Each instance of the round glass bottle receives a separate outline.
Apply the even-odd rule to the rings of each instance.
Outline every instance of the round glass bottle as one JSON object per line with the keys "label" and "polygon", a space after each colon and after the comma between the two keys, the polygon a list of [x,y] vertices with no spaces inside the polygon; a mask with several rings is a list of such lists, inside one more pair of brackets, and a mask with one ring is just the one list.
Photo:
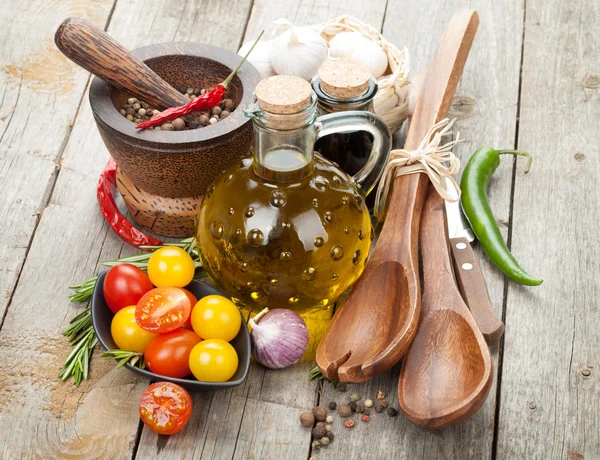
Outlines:
{"label": "round glass bottle", "polygon": [[[253,120],[255,134],[253,154],[227,169],[207,190],[198,219],[197,238],[202,262],[211,280],[238,304],[256,313],[264,308],[288,308],[302,313],[327,308],[361,276],[370,247],[371,225],[360,183],[371,186],[368,181],[372,173],[383,169],[391,143],[388,129],[381,119],[369,112],[349,112],[324,116],[317,119],[317,99],[309,84],[297,77],[276,76],[264,80],[257,86],[254,103],[245,112]],[[353,178],[313,150],[315,141],[323,135],[346,131],[348,126],[369,131],[374,138],[372,154],[365,167]]]}

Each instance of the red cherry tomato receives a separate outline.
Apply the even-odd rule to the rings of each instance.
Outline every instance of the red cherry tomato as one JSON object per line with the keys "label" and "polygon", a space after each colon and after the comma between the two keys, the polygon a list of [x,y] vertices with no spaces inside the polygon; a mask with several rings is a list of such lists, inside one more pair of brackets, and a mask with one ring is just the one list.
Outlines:
{"label": "red cherry tomato", "polygon": [[147,274],[137,267],[130,264],[123,264],[112,267],[105,276],[103,287],[104,295],[106,302],[115,315],[121,309],[131,305],[136,305],[142,296],[154,288]]}
{"label": "red cherry tomato", "polygon": [[190,300],[191,306],[190,316],[188,318],[186,322],[183,326],[191,330],[192,330],[191,317],[191,312],[196,304],[197,300],[195,296],[191,292],[187,290],[182,288],[182,289],[186,294],[189,300]]}
{"label": "red cherry tomato", "polygon": [[202,340],[197,334],[190,330],[181,328],[174,331],[164,334],[159,335],[152,340],[144,352],[145,366],[151,371],[157,374],[170,377],[181,378],[190,374],[189,358],[192,348]]}
{"label": "red cherry tomato", "polygon": [[136,308],[135,317],[136,321],[140,327],[146,330],[160,334],[169,332],[179,328],[185,323],[190,314],[191,308],[190,301],[185,293],[182,289],[173,287],[160,287],[147,292],[138,302]]}
{"label": "red cherry tomato", "polygon": [[149,386],[142,396],[139,407],[140,416],[144,424],[151,430],[159,434],[168,435],[174,434],[180,431],[187,423],[192,413],[192,401],[190,396],[187,391],[178,385],[167,382],[158,382]]}

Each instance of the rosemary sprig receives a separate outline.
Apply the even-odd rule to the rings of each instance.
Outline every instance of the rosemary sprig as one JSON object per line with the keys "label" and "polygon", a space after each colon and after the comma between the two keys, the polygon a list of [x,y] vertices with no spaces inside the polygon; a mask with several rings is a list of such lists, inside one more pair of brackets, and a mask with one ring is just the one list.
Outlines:
{"label": "rosemary sprig", "polygon": [[71,321],[71,327],[62,333],[69,338],[69,342],[73,345],[73,349],[65,361],[63,367],[58,376],[63,382],[73,376],[76,387],[80,385],[81,381],[87,379],[89,374],[89,363],[94,348],[98,341],[92,325],[91,314],[90,307],[76,315]]}
{"label": "rosemary sprig", "polygon": [[[142,253],[124,257],[118,259],[102,262],[102,266],[112,267],[117,265],[126,263],[134,265],[145,271],[147,270],[148,262],[151,256],[154,251],[161,248],[163,246],[141,246],[139,248],[150,252]],[[199,256],[196,247],[196,237],[189,237],[175,243],[167,243],[171,246],[175,246],[180,247],[190,254],[194,262],[196,270],[194,278],[199,279],[205,277],[206,274],[199,260]],[[82,283],[68,286],[75,291],[69,298],[73,302],[83,302],[87,301],[91,298],[97,278],[96,276]]]}
{"label": "rosemary sprig", "polygon": [[137,367],[141,369],[145,369],[143,354],[138,352],[118,349],[114,349],[105,352],[101,354],[101,358],[112,358],[117,360],[116,368],[119,368],[123,366],[128,363],[133,367]]}
{"label": "rosemary sprig", "polygon": [[[90,306],[76,315],[71,321],[71,327],[62,333],[67,337],[74,348],[65,361],[63,368],[59,373],[59,377],[63,382],[73,376],[76,386],[80,385],[81,381],[87,379],[89,374],[89,365],[93,350],[98,341],[92,323]],[[101,263],[105,266],[112,267],[116,265],[127,263],[134,265],[145,271],[147,270],[148,262],[153,252],[163,246],[140,246],[140,249],[149,251]],[[143,354],[125,350],[112,350],[102,354],[103,357],[111,357],[118,360],[117,368],[127,363],[144,369]],[[194,278],[198,279],[207,276],[199,260],[195,237],[190,237],[168,245],[180,247],[191,255],[196,269]],[[69,298],[73,302],[87,302],[91,297],[98,277],[96,276],[82,283],[68,286],[75,291]]]}
{"label": "rosemary sprig", "polygon": [[314,380],[323,380],[327,382],[331,383],[332,387],[335,388],[338,382],[332,381],[326,378],[324,374],[323,374],[317,364],[309,371],[309,380],[313,381]]}

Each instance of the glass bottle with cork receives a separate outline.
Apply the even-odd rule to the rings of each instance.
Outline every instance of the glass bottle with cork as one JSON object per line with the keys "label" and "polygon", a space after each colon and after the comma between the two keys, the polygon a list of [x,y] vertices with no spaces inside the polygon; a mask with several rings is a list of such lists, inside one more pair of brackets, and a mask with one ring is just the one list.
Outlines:
{"label": "glass bottle with cork", "polygon": [[[301,314],[308,323],[312,343],[316,344],[326,325],[322,318],[330,318],[332,304],[361,276],[372,241],[370,217],[364,201],[363,188],[371,189],[373,177],[381,174],[391,146],[391,137],[385,123],[374,114],[362,111],[331,114],[317,118],[317,97],[306,80],[290,76],[274,76],[261,81],[256,88],[254,100],[245,113],[254,123],[254,143],[252,155],[227,169],[207,190],[198,219],[197,236],[201,259],[208,275],[217,287],[230,296],[238,306],[254,314],[265,308],[289,308]],[[368,162],[353,178],[314,150],[315,142],[325,135],[349,131],[366,130],[374,140]]]}
{"label": "glass bottle with cork", "polygon": [[[360,110],[373,112],[373,100],[377,92],[377,83],[367,66],[353,59],[347,58],[339,58],[326,60],[312,81],[312,86],[318,99],[318,109],[321,114],[326,114]],[[370,157],[373,139],[370,133],[363,131],[347,131],[324,136],[317,141],[314,149],[327,158],[336,163],[346,172],[351,175],[355,174],[365,166]],[[375,186],[381,176],[377,176],[368,181]],[[363,190],[367,195],[371,192],[372,188]]]}

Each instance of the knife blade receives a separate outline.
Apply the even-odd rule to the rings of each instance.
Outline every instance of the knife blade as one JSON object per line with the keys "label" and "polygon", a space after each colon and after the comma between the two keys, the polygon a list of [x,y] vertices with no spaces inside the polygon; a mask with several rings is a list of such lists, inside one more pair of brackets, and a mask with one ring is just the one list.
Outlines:
{"label": "knife blade", "polygon": [[[470,242],[474,240],[474,234],[460,207],[460,200],[455,202],[445,201],[449,239],[457,282],[462,295],[486,341],[490,346],[498,343],[504,331],[504,325],[495,313],[492,307],[484,276]],[[450,180],[446,177],[446,188],[453,199],[457,199],[457,193]]]}

